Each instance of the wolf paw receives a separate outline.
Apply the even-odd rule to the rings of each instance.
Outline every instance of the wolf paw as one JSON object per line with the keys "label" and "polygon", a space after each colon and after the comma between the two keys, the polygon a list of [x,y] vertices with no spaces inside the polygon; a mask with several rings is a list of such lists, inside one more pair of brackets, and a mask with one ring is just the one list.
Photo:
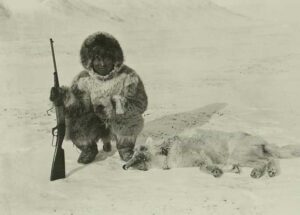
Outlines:
{"label": "wolf paw", "polygon": [[276,168],[270,167],[270,169],[269,167],[267,171],[269,176],[269,177],[273,177],[277,175],[277,171]]}
{"label": "wolf paw", "polygon": [[221,177],[223,173],[223,171],[217,167],[216,167],[211,170],[211,174],[215,177]]}
{"label": "wolf paw", "polygon": [[254,168],[251,173],[250,176],[253,178],[259,178],[263,176],[265,171],[264,169],[260,168]]}
{"label": "wolf paw", "polygon": [[273,177],[277,175],[278,175],[279,171],[278,166],[277,166],[275,161],[270,161],[267,166],[267,172],[269,176],[269,177]]}
{"label": "wolf paw", "polygon": [[233,165],[232,168],[232,172],[238,174],[242,173],[241,172],[241,170],[239,166],[237,165]]}
{"label": "wolf paw", "polygon": [[166,165],[167,166],[163,166],[163,170],[170,170],[171,168],[170,167]]}

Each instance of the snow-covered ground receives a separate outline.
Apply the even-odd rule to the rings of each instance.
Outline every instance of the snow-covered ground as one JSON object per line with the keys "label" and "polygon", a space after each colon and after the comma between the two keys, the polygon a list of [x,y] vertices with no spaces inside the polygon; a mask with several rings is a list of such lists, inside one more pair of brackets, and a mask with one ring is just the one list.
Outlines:
{"label": "snow-covered ground", "polygon": [[149,107],[145,115],[146,123],[155,120],[163,131],[163,116],[180,112],[187,112],[202,107],[205,116],[198,127],[226,131],[243,131],[261,136],[268,141],[279,145],[300,144],[300,93],[299,89],[300,75],[300,24],[296,18],[296,0],[279,1],[221,0],[164,1],[154,0],[107,0],[103,1],[81,0],[32,0],[28,1],[2,0],[0,4],[0,143],[0,214],[131,214],[273,214],[298,214],[300,210],[300,159],[281,160],[281,174],[274,178],[263,177],[257,180],[250,178],[250,169],[245,168],[241,175],[227,174],[217,179],[194,168],[164,170],[152,169],[146,172],[134,170],[125,171],[121,169],[122,164],[116,151],[106,154],[101,151],[94,163],[84,166],[76,163],[79,153],[70,141],[65,143],[67,179],[49,182],[49,176],[53,153],[51,129],[56,124],[54,111],[50,116],[45,112],[52,107],[48,100],[50,88],[53,84],[53,69],[49,40],[53,37],[60,82],[67,85],[80,70],[79,53],[81,43],[87,35],[97,31],[107,31],[119,40],[124,50],[127,64],[137,70],[144,82],[149,98]]}

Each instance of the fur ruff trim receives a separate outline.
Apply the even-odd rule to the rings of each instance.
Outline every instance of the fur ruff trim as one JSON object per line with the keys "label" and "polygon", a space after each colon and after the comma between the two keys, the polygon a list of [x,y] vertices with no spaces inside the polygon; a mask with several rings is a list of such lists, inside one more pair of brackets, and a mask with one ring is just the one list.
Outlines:
{"label": "fur ruff trim", "polygon": [[107,75],[103,76],[96,73],[92,70],[89,70],[88,72],[90,76],[96,79],[103,81],[109,80],[115,77],[120,73],[121,73],[121,71],[123,67],[123,65],[119,65],[121,66],[115,66],[113,70]]}

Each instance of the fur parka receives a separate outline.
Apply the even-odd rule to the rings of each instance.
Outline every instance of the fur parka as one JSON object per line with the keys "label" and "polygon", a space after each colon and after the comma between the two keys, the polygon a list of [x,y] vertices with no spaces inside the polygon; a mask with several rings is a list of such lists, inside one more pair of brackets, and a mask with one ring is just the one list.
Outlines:
{"label": "fur parka", "polygon": [[[87,145],[100,138],[108,138],[108,136],[113,136],[121,142],[125,139],[133,142],[133,147],[137,135],[142,131],[144,122],[142,115],[147,108],[148,101],[145,89],[142,81],[136,72],[129,67],[123,64],[124,60],[123,51],[117,40],[109,34],[99,32],[89,36],[82,44],[80,52],[80,58],[84,70],[75,77],[70,87],[64,87],[64,104],[67,117],[67,127],[68,135],[71,139],[75,137],[75,145]],[[108,75],[102,76],[94,72],[92,67],[92,63],[95,57],[104,54],[112,58],[115,63],[114,68]],[[122,112],[117,112],[117,106],[122,108]],[[93,135],[93,141],[89,140]]]}

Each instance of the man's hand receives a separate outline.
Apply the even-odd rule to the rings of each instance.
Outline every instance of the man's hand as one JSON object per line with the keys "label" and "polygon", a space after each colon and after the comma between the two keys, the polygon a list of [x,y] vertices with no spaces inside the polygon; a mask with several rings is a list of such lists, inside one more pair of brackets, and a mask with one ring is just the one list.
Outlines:
{"label": "man's hand", "polygon": [[116,113],[116,115],[123,115],[125,112],[124,108],[125,98],[122,96],[118,95],[114,95],[112,98],[112,102],[114,106]]}
{"label": "man's hand", "polygon": [[50,101],[52,101],[55,105],[59,105],[63,104],[63,100],[64,90],[61,88],[52,87],[50,93]]}

